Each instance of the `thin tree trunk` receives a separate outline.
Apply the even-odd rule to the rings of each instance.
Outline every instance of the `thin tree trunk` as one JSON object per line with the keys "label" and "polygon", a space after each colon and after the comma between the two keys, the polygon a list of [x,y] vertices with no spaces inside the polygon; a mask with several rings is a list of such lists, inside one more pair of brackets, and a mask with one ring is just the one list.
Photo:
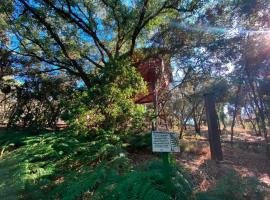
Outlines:
{"label": "thin tree trunk", "polygon": [[258,132],[256,126],[256,124],[254,123],[252,118],[246,107],[245,106],[245,111],[253,128],[253,129],[255,132],[255,133],[257,137],[259,133]]}
{"label": "thin tree trunk", "polygon": [[247,79],[249,86],[250,86],[253,97],[254,98],[252,98],[255,105],[258,111],[259,119],[259,125],[262,131],[263,131],[264,137],[267,141],[267,131],[265,121],[266,117],[265,119],[265,114],[263,109],[260,104],[258,98],[259,100],[258,94],[257,96],[256,91],[252,81],[250,77],[250,74],[248,69],[246,69]]}
{"label": "thin tree trunk", "polygon": [[199,130],[199,135],[201,135],[201,131],[202,117],[204,110],[206,109],[203,107],[200,113],[199,118],[198,126]]}
{"label": "thin tree trunk", "polygon": [[183,135],[183,131],[186,130],[186,124],[189,118],[187,118],[181,123],[180,127],[181,125],[180,132],[180,139],[182,139]]}
{"label": "thin tree trunk", "polygon": [[[250,104],[252,109],[253,109],[253,113],[255,114],[255,120],[258,128],[258,132],[257,136],[262,136],[261,128],[260,125],[260,121],[258,113],[256,109],[252,103]],[[249,93],[249,99],[250,97],[251,101],[253,101],[251,96]]]}
{"label": "thin tree trunk", "polygon": [[180,139],[184,138],[183,137],[183,134],[184,128],[181,124],[180,133]]}
{"label": "thin tree trunk", "polygon": [[236,117],[238,108],[239,98],[239,94],[241,89],[241,85],[238,85],[237,93],[236,94],[236,98],[234,106],[233,116],[232,120],[231,129],[231,143],[233,143],[234,129],[235,124],[236,120]]}
{"label": "thin tree trunk", "polygon": [[243,129],[246,129],[245,124],[244,126],[243,120],[241,116],[241,114],[240,112],[239,119],[240,123]]}
{"label": "thin tree trunk", "polygon": [[199,125],[196,118],[195,114],[193,114],[194,127],[195,131],[196,134],[200,134],[200,130]]}
{"label": "thin tree trunk", "polygon": [[158,110],[158,95],[156,87],[156,82],[153,82],[152,85],[152,90],[154,91],[153,98],[153,104],[155,112],[155,121],[152,122],[152,130],[158,130],[158,122],[159,124],[158,115],[159,111]]}
{"label": "thin tree trunk", "polygon": [[[231,139],[230,137],[231,143],[233,143],[234,130],[235,122],[235,114],[234,114],[233,113],[233,118],[231,126]],[[235,113],[235,110],[234,112]]]}
{"label": "thin tree trunk", "polygon": [[223,130],[226,130],[225,115],[223,111],[222,112],[220,118],[222,119],[220,120],[223,126]]}
{"label": "thin tree trunk", "polygon": [[[253,98],[252,98],[257,108],[260,119],[259,122],[260,120],[259,126],[262,130],[266,141],[268,141],[267,135],[267,131],[265,121],[265,114],[263,109],[260,105],[258,98],[259,100],[259,98],[256,92],[254,84],[253,85],[254,81],[252,79],[252,75],[253,75],[251,71],[250,72],[251,67],[249,65],[248,58],[247,60],[246,50],[244,53],[244,69],[247,76],[246,77],[247,82],[250,88],[253,95]],[[246,40],[245,41],[246,43],[244,44],[247,44]]]}

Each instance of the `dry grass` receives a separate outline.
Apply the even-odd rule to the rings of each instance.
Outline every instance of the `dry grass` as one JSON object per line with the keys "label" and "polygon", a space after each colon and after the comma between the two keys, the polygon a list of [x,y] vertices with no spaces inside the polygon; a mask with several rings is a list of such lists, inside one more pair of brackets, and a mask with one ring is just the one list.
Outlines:
{"label": "dry grass", "polygon": [[[218,163],[211,160],[209,145],[207,139],[207,129],[203,129],[201,137],[192,136],[192,130],[188,130],[185,138],[181,140],[182,152],[181,154],[176,154],[175,157],[178,163],[190,171],[193,179],[198,191],[206,191],[214,186],[219,179],[232,171],[235,171],[243,177],[250,176],[255,176],[262,182],[270,187],[270,161],[266,154],[263,138],[255,136],[255,134],[247,130],[239,129],[235,128],[235,139],[236,143],[232,145],[228,142],[229,132],[221,136],[223,141],[222,146],[224,157],[224,161]],[[270,190],[268,199],[270,199]]]}

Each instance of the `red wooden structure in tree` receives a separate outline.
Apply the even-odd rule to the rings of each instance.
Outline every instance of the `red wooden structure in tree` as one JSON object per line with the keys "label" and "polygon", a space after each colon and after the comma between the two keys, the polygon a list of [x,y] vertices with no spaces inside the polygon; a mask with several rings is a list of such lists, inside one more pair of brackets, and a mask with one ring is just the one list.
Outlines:
{"label": "red wooden structure in tree", "polygon": [[172,79],[171,68],[169,61],[170,60],[166,60],[159,57],[152,57],[148,59],[147,60],[140,63],[137,68],[148,85],[148,94],[146,95],[139,95],[136,99],[136,103],[141,104],[149,103],[154,102],[155,94],[155,89],[158,96],[162,93],[161,92],[169,88],[169,83],[170,83]]}

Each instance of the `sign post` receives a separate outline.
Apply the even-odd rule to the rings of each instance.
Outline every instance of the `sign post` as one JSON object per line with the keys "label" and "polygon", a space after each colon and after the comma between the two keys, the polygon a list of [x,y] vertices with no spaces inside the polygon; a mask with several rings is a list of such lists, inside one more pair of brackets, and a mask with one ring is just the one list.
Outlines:
{"label": "sign post", "polygon": [[171,168],[169,160],[169,153],[172,152],[180,152],[179,139],[178,135],[174,133],[170,132],[152,131],[152,151],[155,152],[161,152],[164,166],[164,177],[167,189],[168,189],[168,192],[171,192],[172,185],[171,180]]}
{"label": "sign post", "polygon": [[172,191],[171,173],[171,169],[169,157],[169,153],[172,152],[180,152],[179,142],[178,138],[180,138],[174,133],[166,132],[162,132],[158,131],[159,119],[158,121],[159,113],[158,92],[156,87],[157,81],[152,83],[152,88],[154,92],[153,95],[153,102],[155,113],[155,123],[153,120],[152,125],[152,148],[153,152],[161,152],[163,162],[164,170],[164,181],[166,185],[166,187],[169,193],[173,192]]}

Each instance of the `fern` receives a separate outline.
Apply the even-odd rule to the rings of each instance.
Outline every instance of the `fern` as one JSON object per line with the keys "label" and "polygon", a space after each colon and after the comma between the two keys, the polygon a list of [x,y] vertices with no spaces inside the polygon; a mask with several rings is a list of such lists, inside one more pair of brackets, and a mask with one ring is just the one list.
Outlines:
{"label": "fern", "polygon": [[172,181],[173,183],[172,193],[165,188],[165,183],[163,171],[163,164],[158,161],[145,164],[123,174],[120,174],[117,169],[110,168],[104,165],[102,165],[94,169],[89,169],[79,174],[73,174],[73,176],[67,178],[64,183],[57,188],[54,194],[64,200],[72,200],[87,194],[90,199],[97,200],[153,200],[162,200],[179,199],[187,200],[191,199],[192,193],[192,189],[188,181],[181,171],[175,167],[172,168],[172,174],[174,178]]}
{"label": "fern", "polygon": [[82,194],[90,190],[95,190],[95,189],[100,183],[104,181],[105,177],[105,172],[104,168],[99,167],[101,168],[97,168],[94,172],[90,173],[89,172],[81,174],[82,175],[75,174],[77,175],[75,179],[73,178],[69,180],[65,180],[68,182],[61,186],[61,191],[60,189],[61,195],[61,199],[66,200],[72,200],[77,198],[75,197],[79,197],[83,195]]}
{"label": "fern", "polygon": [[[145,164],[141,166],[133,171],[126,174],[119,178],[112,177],[110,178],[111,182],[107,182],[95,191],[99,194],[97,199],[110,199],[115,200],[128,199],[153,200],[151,199],[159,200],[176,199],[174,198],[180,199],[187,200],[191,198],[192,193],[192,189],[189,183],[183,174],[175,167],[172,168],[172,175],[174,178],[174,182],[172,190],[173,194],[168,191],[165,185],[166,180],[164,178],[163,163],[158,161]],[[109,187],[111,191],[106,191]]]}
{"label": "fern", "polygon": [[42,135],[17,135],[13,138],[8,136],[1,144],[3,145],[8,141],[15,144],[15,148],[0,161],[0,166],[4,169],[9,170],[0,170],[0,175],[6,179],[8,183],[0,184],[0,198],[5,199],[13,191],[14,196],[24,199],[58,199],[71,200],[83,197],[87,199],[100,200],[122,200],[131,199],[138,200],[180,199],[187,200],[191,198],[192,192],[192,188],[183,170],[174,166],[168,169],[172,179],[170,180],[172,187],[169,191],[166,185],[166,180],[164,174],[164,165],[159,161],[145,163],[135,167],[131,165],[127,156],[127,152],[123,148],[122,140],[116,135],[110,134],[104,134],[92,136],[91,140],[84,138],[73,137],[75,135],[47,133]]}

